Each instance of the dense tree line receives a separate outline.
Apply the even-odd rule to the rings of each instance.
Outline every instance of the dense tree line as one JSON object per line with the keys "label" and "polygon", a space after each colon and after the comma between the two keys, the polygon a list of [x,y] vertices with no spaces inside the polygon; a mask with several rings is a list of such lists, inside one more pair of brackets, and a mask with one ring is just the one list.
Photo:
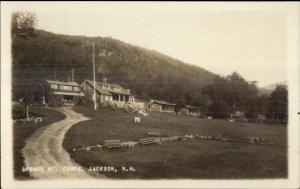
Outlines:
{"label": "dense tree line", "polygon": [[259,95],[257,85],[256,87],[256,82],[248,82],[237,73],[233,71],[233,73],[225,77],[217,77],[212,84],[208,85],[203,88],[203,93],[208,95],[211,101],[207,108],[207,112],[214,117],[219,118],[229,118],[232,113],[236,111],[240,111],[244,112],[246,118],[252,121],[256,121],[259,117],[264,117],[271,120],[276,120],[282,122],[286,122],[287,118],[287,91],[286,86],[278,85],[274,91],[269,95]]}

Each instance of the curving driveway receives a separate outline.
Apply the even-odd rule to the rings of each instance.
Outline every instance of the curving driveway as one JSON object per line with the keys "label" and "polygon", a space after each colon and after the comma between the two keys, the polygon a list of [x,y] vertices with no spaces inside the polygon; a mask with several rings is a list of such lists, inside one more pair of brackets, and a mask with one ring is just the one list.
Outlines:
{"label": "curving driveway", "polygon": [[[26,167],[31,168],[30,175],[35,178],[39,179],[64,178],[94,178],[78,164],[73,161],[70,156],[65,150],[62,145],[64,137],[67,131],[75,124],[82,121],[90,119],[80,114],[75,112],[70,108],[59,108],[58,110],[65,114],[66,118],[63,120],[52,124],[46,127],[41,128],[34,133],[30,138],[28,138],[22,152],[25,160]],[[106,177],[101,175],[97,175],[97,177]]]}

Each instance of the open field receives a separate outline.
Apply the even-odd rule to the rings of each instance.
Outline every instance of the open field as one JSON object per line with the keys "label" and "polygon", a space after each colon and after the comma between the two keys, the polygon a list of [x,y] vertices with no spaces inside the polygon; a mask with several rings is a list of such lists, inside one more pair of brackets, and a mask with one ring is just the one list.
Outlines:
{"label": "open field", "polygon": [[[76,106],[74,110],[94,119],[81,122],[72,127],[66,135],[64,146],[70,153],[71,157],[78,163],[86,167],[95,166],[114,166],[120,170],[121,166],[133,167],[137,170],[134,172],[116,172],[102,173],[111,178],[132,178],[153,179],[164,178],[168,179],[173,178],[282,178],[287,176],[287,168],[286,127],[281,125],[250,124],[230,122],[222,120],[210,120],[165,113],[154,113],[147,117],[142,117],[140,126],[136,126],[133,122],[134,113],[128,113],[106,109],[100,109],[95,113],[92,108]],[[246,137],[253,136],[264,137],[266,141],[274,143],[276,146],[255,145],[239,143],[232,143],[216,141],[205,141],[197,139],[183,142],[167,143],[159,145],[152,145],[130,149],[107,151],[109,150],[85,152],[71,152],[72,148],[79,145],[83,146],[101,144],[105,139],[137,140],[146,136],[147,131],[158,131],[163,135],[170,136],[175,135],[194,134],[215,136],[221,134],[232,139],[245,140]]]}
{"label": "open field", "polygon": [[[44,120],[40,123],[36,124],[32,122],[24,123],[26,124],[18,123],[14,123],[13,128],[13,149],[14,155],[13,153],[14,163],[14,174],[16,178],[20,179],[24,179],[29,178],[29,176],[28,172],[22,172],[21,170],[23,166],[25,166],[24,162],[24,158],[21,151],[24,148],[26,139],[28,139],[35,131],[41,127],[47,126],[52,123],[62,120],[66,117],[61,113],[52,109],[47,108],[31,107],[28,109],[30,110],[30,114],[36,116],[41,116]],[[18,114],[20,115],[24,107],[19,105],[13,107],[13,115],[17,115]]]}

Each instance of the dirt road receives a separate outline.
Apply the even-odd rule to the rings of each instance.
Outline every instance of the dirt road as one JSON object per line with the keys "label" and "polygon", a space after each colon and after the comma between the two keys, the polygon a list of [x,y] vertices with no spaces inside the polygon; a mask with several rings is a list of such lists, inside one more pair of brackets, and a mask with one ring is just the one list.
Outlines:
{"label": "dirt road", "polygon": [[[36,131],[31,137],[27,139],[26,144],[22,151],[25,161],[25,166],[31,169],[30,174],[33,177],[38,179],[67,178],[94,178],[78,164],[73,161],[65,150],[62,145],[64,137],[67,131],[75,124],[81,121],[84,121],[90,119],[80,114],[75,112],[70,108],[60,108],[58,110],[65,114],[66,118],[63,120],[42,128]],[[104,177],[102,174],[96,177]]]}

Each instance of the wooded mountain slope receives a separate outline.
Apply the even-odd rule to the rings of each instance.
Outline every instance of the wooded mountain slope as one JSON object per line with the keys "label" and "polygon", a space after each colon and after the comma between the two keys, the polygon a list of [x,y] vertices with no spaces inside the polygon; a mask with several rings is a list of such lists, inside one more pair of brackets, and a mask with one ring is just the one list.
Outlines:
{"label": "wooded mountain slope", "polygon": [[190,104],[202,104],[206,101],[206,97],[202,95],[201,90],[203,86],[211,83],[217,76],[208,71],[199,67],[190,65],[155,51],[146,49],[128,44],[111,38],[97,37],[73,36],[55,34],[40,30],[36,30],[35,35],[28,37],[24,37],[17,35],[13,35],[13,42],[12,46],[13,58],[13,94],[16,95],[22,94],[22,86],[45,79],[53,79],[65,81],[71,78],[71,68],[74,68],[74,80],[80,83],[85,79],[92,79],[92,42],[95,46],[96,78],[100,81],[104,76],[108,78],[108,82],[117,83],[131,90],[138,98],[147,99],[153,98],[165,100],[172,102],[184,101]]}

